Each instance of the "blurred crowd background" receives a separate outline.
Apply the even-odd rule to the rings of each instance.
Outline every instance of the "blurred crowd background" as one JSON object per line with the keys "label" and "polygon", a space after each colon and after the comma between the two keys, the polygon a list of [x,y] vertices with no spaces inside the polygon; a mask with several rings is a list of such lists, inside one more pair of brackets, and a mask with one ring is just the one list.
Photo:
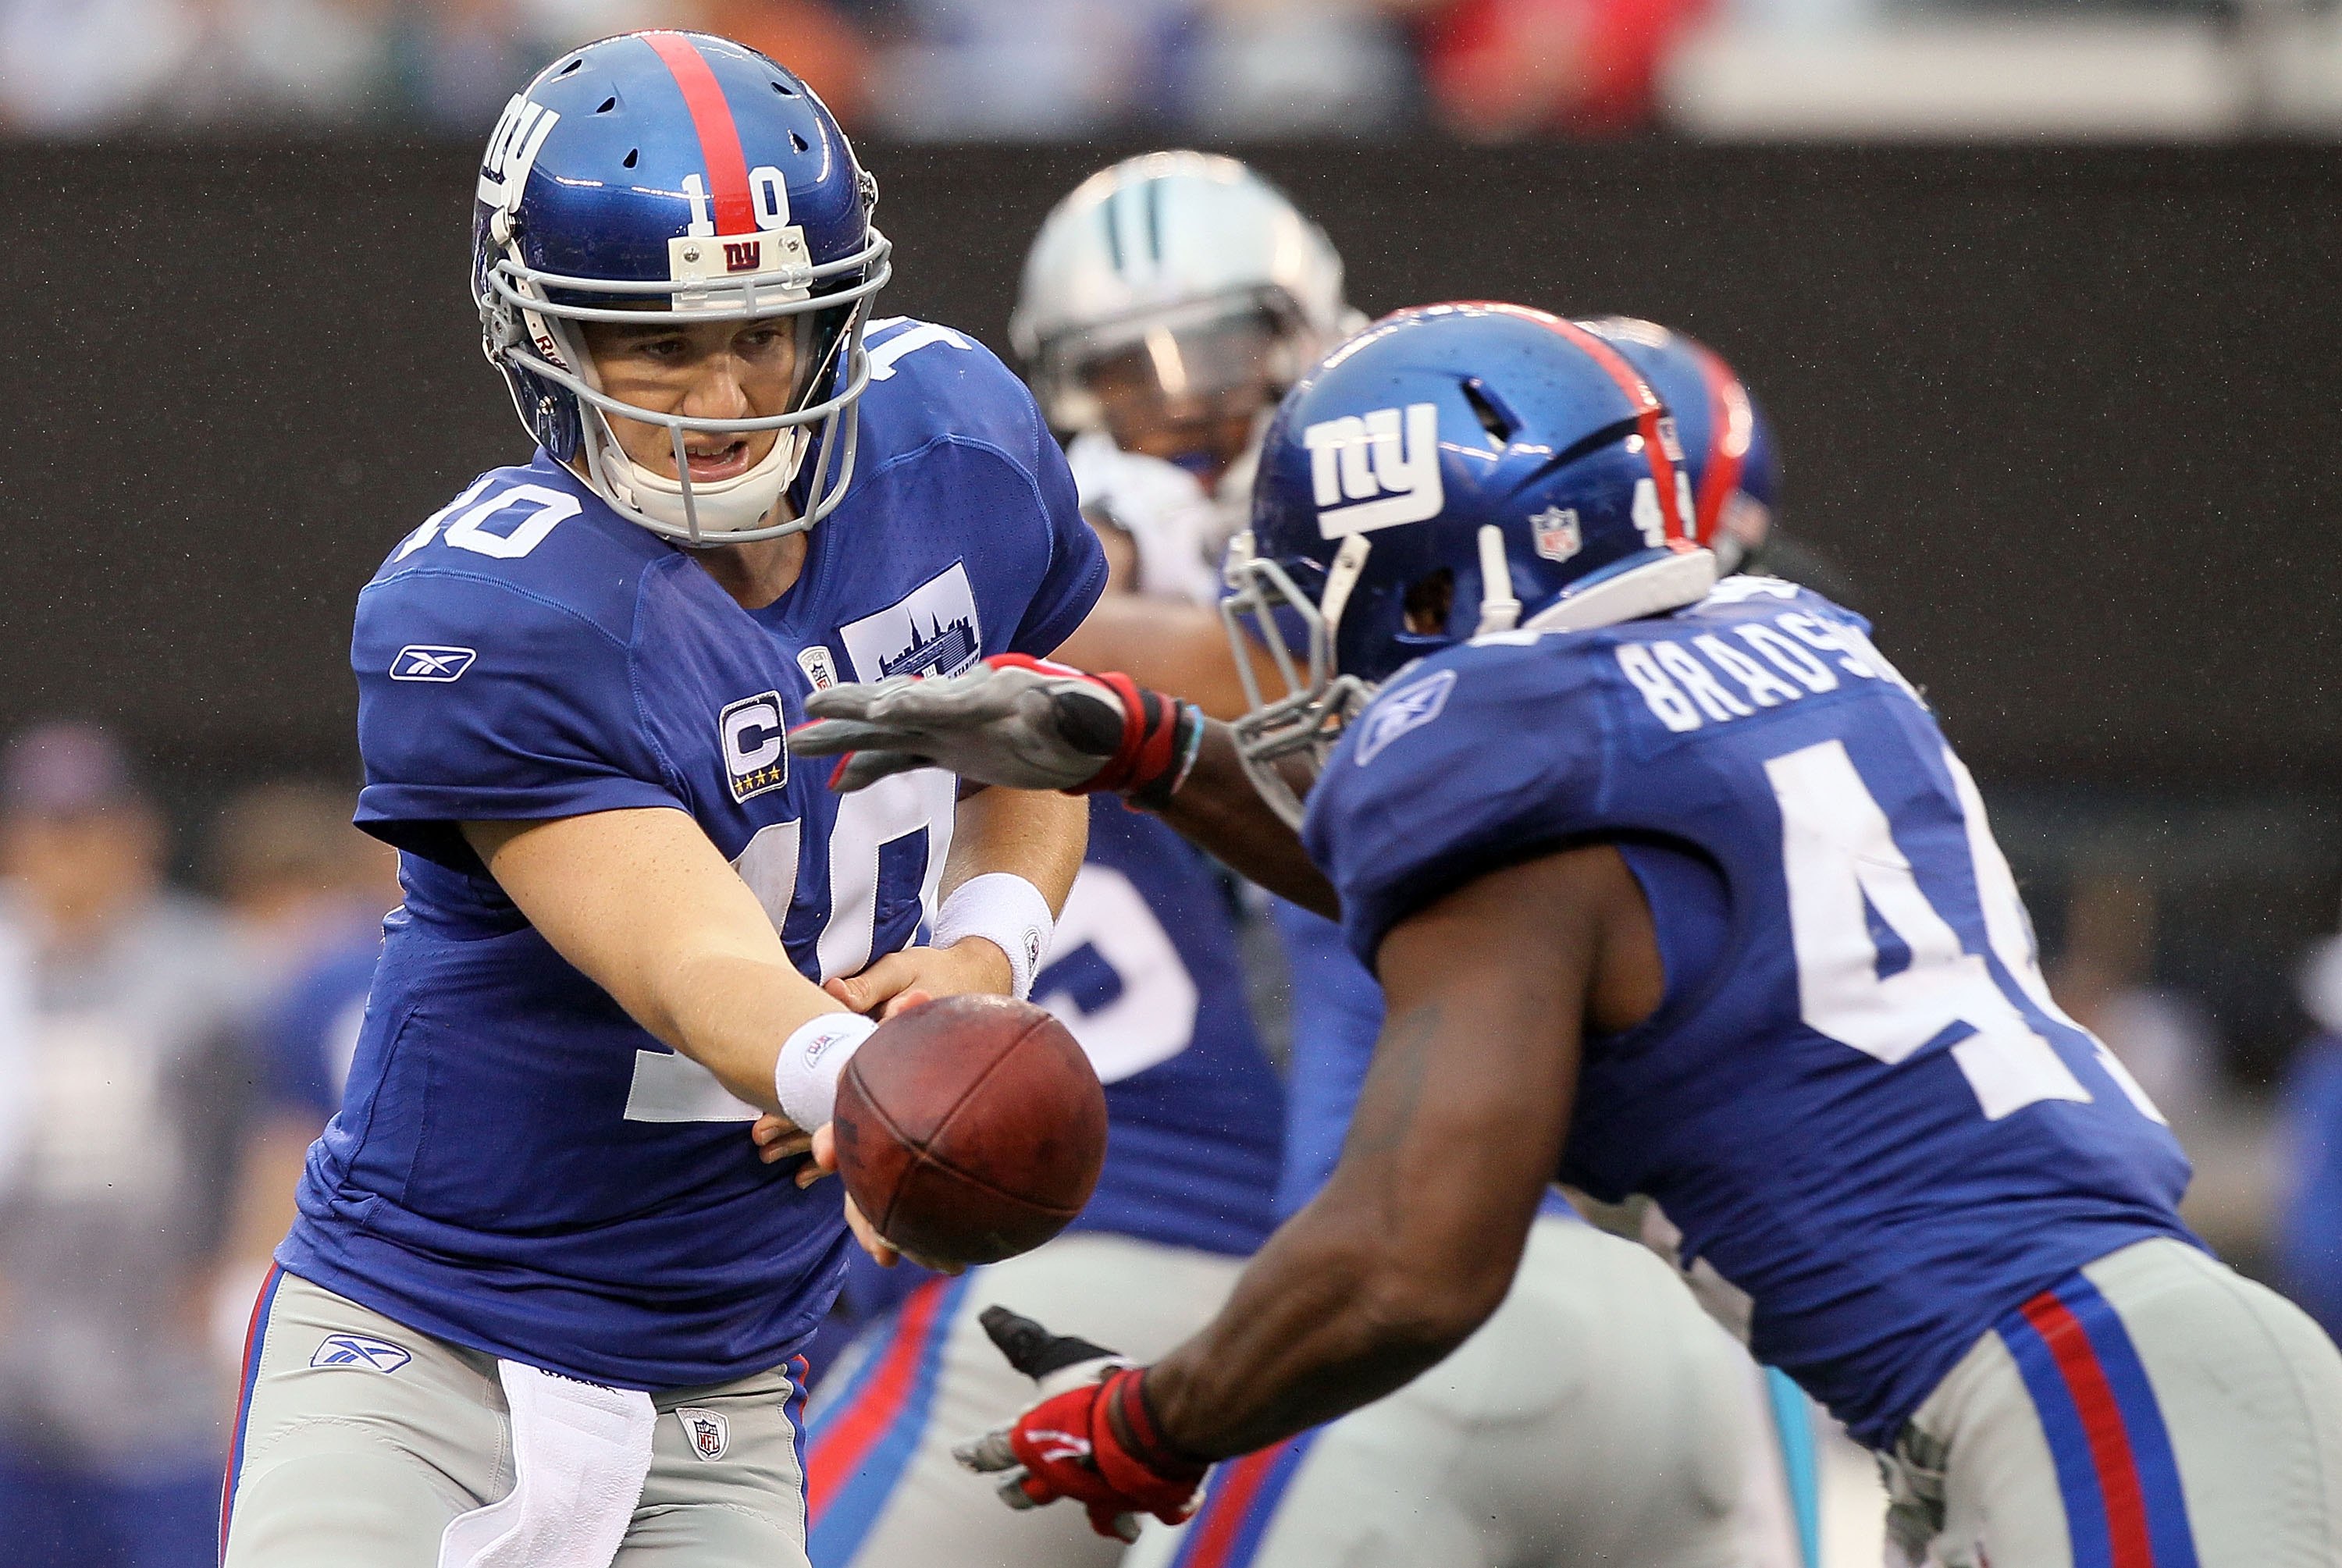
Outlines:
{"label": "blurred crowd background", "polygon": [[[2227,1256],[2285,1286],[2342,1334],[2342,867],[2329,633],[2307,624],[2266,659],[2247,619],[2204,606],[2241,579],[2192,552],[2326,536],[2332,461],[2297,458],[2274,493],[2224,493],[2211,454],[2258,473],[2254,449],[2335,451],[2330,398],[2314,384],[2252,393],[2300,413],[2299,429],[2237,413],[2236,379],[2166,344],[2170,319],[2263,361],[2334,367],[2243,255],[2331,277],[2330,219],[2271,191],[2332,191],[2342,123],[2342,6],[2327,0],[0,0],[0,192],[39,242],[0,252],[0,277],[26,309],[0,369],[33,398],[0,504],[45,525],[14,535],[16,610],[45,598],[43,622],[17,627],[0,722],[0,1566],[201,1563],[245,1318],[307,1144],[335,1104],[395,876],[391,854],[348,826],[346,604],[383,544],[517,439],[475,357],[459,285],[468,155],[506,97],[559,46],[636,25],[699,25],[767,48],[814,81],[891,180],[886,225],[915,233],[889,309],[916,310],[973,235],[1003,295],[1038,208],[1087,168],[1144,144],[1269,145],[1361,271],[1471,277],[1532,302],[1645,310],[1715,337],[1772,398],[1815,540],[1841,554],[1890,646],[1920,621],[1964,748],[2013,735],[1978,764],[2065,1005],[2107,1041],[2170,1114],[2198,1166],[2189,1215]],[[2127,540],[2140,520],[2172,532],[2120,560],[2133,600],[2186,625],[2177,637],[2094,621],[2091,664],[2037,600],[2038,565],[2006,548],[1938,595],[1927,561],[1967,564],[1963,530],[2015,514],[2044,534]],[[1677,159],[1672,146],[1797,141],[2026,143],[2053,149],[2041,164]],[[2115,693],[2062,750],[2040,746],[2022,684],[2047,663],[2068,687],[2110,680]],[[1470,183],[1488,230],[1426,235],[1387,217],[1416,186]],[[2011,330],[1924,343],[1892,302],[1974,296]],[[7,1505],[35,1494],[89,1530],[65,1555],[17,1556]],[[1857,300],[1854,318],[1730,275],[1733,253],[1770,257],[1749,279],[1798,275],[1806,246],[1813,293]],[[2077,143],[2149,149],[2120,166],[2077,164],[2079,204],[2049,195]],[[1827,436],[1890,394],[1904,448]],[[1623,217],[1683,243],[1622,258],[1586,236]],[[1547,162],[1588,205],[1526,212],[1519,183]],[[2165,516],[2119,493],[2127,470],[2161,461],[2174,478]],[[1922,514],[1904,534],[1870,531],[1888,479]],[[2161,684],[2172,704],[2125,728],[2123,692]],[[2238,142],[2228,162],[2158,162],[2155,148]],[[1016,177],[1012,211],[996,211],[984,170]],[[2226,723],[2264,750],[2206,754]],[[2018,605],[1972,640],[1954,619]],[[975,142],[1056,147],[981,161]],[[2200,247],[2156,274],[2135,253]],[[949,318],[996,342],[997,312]],[[117,1519],[195,1521],[119,1535]]]}
{"label": "blurred crowd background", "polygon": [[2342,15],[2327,0],[0,0],[0,119],[37,134],[88,137],[129,125],[287,128],[373,124],[471,130],[554,48],[643,24],[707,26],[786,55],[855,129],[898,138],[1404,136],[1428,129],[1484,141],[1666,125],[1696,135],[2232,136],[2342,132]]}

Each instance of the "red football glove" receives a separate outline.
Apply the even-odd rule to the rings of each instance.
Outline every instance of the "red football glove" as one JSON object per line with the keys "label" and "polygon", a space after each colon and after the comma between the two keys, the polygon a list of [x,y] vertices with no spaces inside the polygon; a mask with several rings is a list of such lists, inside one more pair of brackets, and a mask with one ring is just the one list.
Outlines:
{"label": "red football glove", "polygon": [[1012,1507],[1035,1507],[1066,1497],[1083,1504],[1096,1533],[1128,1542],[1136,1539],[1136,1514],[1149,1513],[1167,1523],[1179,1523],[1195,1512],[1208,1465],[1166,1445],[1146,1403],[1142,1372],[1086,1342],[1051,1334],[1032,1321],[997,1306],[987,1309],[979,1321],[1015,1365],[1041,1381],[1046,1395],[1010,1424],[956,1450],[959,1462],[976,1472],[1009,1472],[1000,1493]]}

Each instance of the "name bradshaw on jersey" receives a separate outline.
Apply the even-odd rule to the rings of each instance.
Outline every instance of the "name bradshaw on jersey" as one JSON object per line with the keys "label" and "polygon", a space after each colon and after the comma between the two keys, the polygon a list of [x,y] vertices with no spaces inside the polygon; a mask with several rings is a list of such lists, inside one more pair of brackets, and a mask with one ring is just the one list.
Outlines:
{"label": "name bradshaw on jersey", "polygon": [[353,644],[366,777],[358,823],[400,848],[405,906],[393,914],[343,1107],[309,1154],[296,1223],[277,1256],[291,1272],[441,1339],[585,1379],[647,1390],[722,1381],[781,1363],[826,1312],[847,1246],[835,1191],[797,1192],[785,1167],[761,1165],[745,1132],[754,1113],[696,1064],[666,1049],[551,949],[486,874],[458,824],[649,806],[687,811],[756,894],[801,972],[817,979],[846,974],[911,941],[932,902],[952,834],[956,781],[924,771],[846,797],[789,768],[782,741],[818,670],[863,680],[1011,651],[1046,654],[1084,618],[1105,583],[1104,557],[1029,395],[990,355],[955,333],[895,322],[872,330],[888,369],[863,399],[861,468],[842,507],[811,533],[800,581],[772,606],[744,611],[683,550],[620,518],[543,452],[529,466],[492,471],[404,540],[361,596]]}
{"label": "name bradshaw on jersey", "polygon": [[2086,1263],[2149,1235],[2193,1240],[2176,1214],[2188,1166],[2160,1116],[2108,1052],[2057,1009],[2040,976],[2026,915],[1973,783],[1921,700],[1870,644],[1866,622],[1814,594],[1768,578],[1736,578],[1688,609],[1589,633],[1504,633],[1441,653],[1402,674],[1344,738],[1310,797],[1304,840],[1340,892],[1349,944],[1367,962],[1395,923],[1477,875],[1576,842],[1614,841],[1648,899],[1666,976],[1660,1011],[1634,1032],[1585,1041],[1576,1108],[1558,1176],[1607,1203],[1648,1193],[1681,1232],[1684,1263],[1706,1263],[1753,1299],[1752,1351],[1800,1380],[1866,1443],[1879,1446],[2000,1313]]}

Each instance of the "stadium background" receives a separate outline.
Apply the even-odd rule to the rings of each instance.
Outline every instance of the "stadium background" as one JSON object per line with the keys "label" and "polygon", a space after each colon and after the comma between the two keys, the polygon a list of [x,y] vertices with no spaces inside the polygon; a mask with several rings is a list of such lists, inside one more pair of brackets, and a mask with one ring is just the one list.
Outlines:
{"label": "stadium background", "polygon": [[[2342,764],[2342,635],[2327,567],[2342,334],[2331,291],[2342,239],[2342,156],[2306,147],[1997,149],[1705,146],[1645,142],[1496,149],[1423,145],[1241,146],[1330,230],[1368,311],[1464,294],[1648,316],[1700,335],[1731,357],[1780,429],[1789,531],[1828,554],[1999,800],[2035,883],[2110,859],[2166,882],[2164,973],[2206,997],[2247,1077],[2263,1079],[2292,1040],[2287,954],[2342,908],[2342,854],[2327,794]],[[18,674],[0,693],[0,726],[58,713],[95,715],[136,741],[190,804],[261,772],[351,772],[354,695],[345,656],[351,599],[394,540],[481,469],[522,451],[500,385],[480,362],[465,289],[470,146],[365,139],[21,147],[9,156],[0,283],[19,308],[0,357],[18,412],[0,499],[14,524],[0,604]],[[883,308],[959,325],[1002,351],[1022,245],[1058,195],[1121,149],[871,145],[898,270]],[[2054,940],[2059,902],[2035,905]]]}
{"label": "stadium background", "polygon": [[[883,189],[878,222],[896,242],[885,312],[940,318],[1004,349],[1023,247],[1046,208],[1084,174],[1129,150],[1196,142],[1237,153],[1328,230],[1369,313],[1436,297],[1502,296],[1565,311],[1646,315],[1721,349],[1775,420],[1785,456],[1787,532],[1839,568],[1977,772],[2039,924],[2060,992],[2123,1048],[2113,1020],[2143,1019],[2179,1054],[2147,1064],[2187,1104],[2178,1118],[2200,1167],[2195,1215],[2243,1263],[2273,1268],[2273,1213],[2296,1152],[2276,1132],[2304,1016],[2297,971],[2342,912],[2342,646],[2329,557],[2342,406],[2342,38],[2333,13],[2283,5],[2093,2],[2052,9],[1729,0],[1136,5],[1206,18],[1202,43],[1143,55],[1106,89],[1052,55],[1101,8],[1065,0],[1028,5],[1029,75],[1012,114],[964,83],[906,108],[902,84],[957,82],[937,61],[981,0],[816,7],[796,0],[702,7],[768,45],[794,28],[824,70]],[[389,545],[480,469],[523,452],[463,290],[475,143],[545,49],[676,7],[0,0],[0,736],[56,719],[95,721],[127,743],[165,808],[179,879],[220,891],[215,831],[250,786],[288,776],[345,792],[355,783],[346,657],[351,599]],[[271,93],[215,54],[188,80],[75,102],[58,86],[91,45],[85,18],[318,14],[378,27],[387,52],[330,92]],[[1547,85],[1542,98],[1472,73],[1475,15],[1566,12],[1634,34],[1600,91]],[[1354,81],[1269,93],[1206,46],[1254,15],[1364,20],[1370,51]],[[290,28],[267,83],[308,80]]]}

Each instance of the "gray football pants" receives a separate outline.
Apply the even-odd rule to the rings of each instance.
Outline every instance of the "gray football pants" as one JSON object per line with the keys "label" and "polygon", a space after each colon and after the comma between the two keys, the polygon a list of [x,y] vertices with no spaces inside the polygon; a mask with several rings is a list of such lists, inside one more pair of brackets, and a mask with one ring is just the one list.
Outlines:
{"label": "gray football pants", "polygon": [[2342,1562],[2342,1356],[2316,1323],[2291,1303],[2181,1241],[2160,1239],[2134,1243],[2098,1260],[2010,1313],[1966,1355],[1915,1413],[1885,1469],[1891,1496],[1889,1562],[1937,1568],[2333,1568]]}
{"label": "gray football pants", "polygon": [[[434,1568],[450,1520],[504,1498],[515,1483],[509,1421],[494,1357],[446,1344],[290,1274],[281,1274],[256,1333],[233,1455],[223,1530],[225,1568]],[[803,1479],[795,1416],[798,1392],[786,1366],[725,1384],[657,1393],[653,1465],[614,1565],[627,1568],[805,1568]]]}
{"label": "gray football pants", "polygon": [[1496,1315],[1458,1353],[1402,1391],[1296,1443],[1220,1468],[1192,1550],[1180,1535],[1156,1530],[1126,1557],[1118,1543],[1096,1536],[1073,1504],[1015,1513],[949,1459],[949,1447],[1009,1417],[1034,1398],[1033,1383],[1012,1371],[976,1322],[983,1306],[998,1301],[1065,1331],[1150,1360],[1211,1318],[1235,1282],[1240,1262],[1108,1234],[1080,1233],[929,1291],[822,1384],[814,1426],[815,1555],[820,1568],[1469,1568],[1496,1563],[1591,1568],[1789,1568],[1796,1552],[1765,1429],[1756,1367],[1702,1312],[1668,1266],[1641,1247],[1567,1220],[1536,1223],[1512,1291]]}

